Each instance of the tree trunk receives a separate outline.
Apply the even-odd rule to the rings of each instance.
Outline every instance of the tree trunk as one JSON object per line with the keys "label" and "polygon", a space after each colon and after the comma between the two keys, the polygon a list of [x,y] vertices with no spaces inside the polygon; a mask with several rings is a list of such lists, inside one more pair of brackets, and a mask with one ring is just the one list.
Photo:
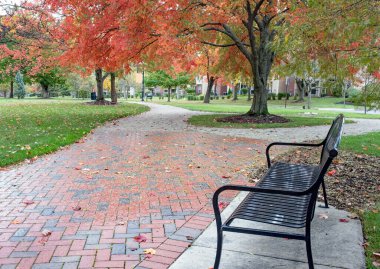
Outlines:
{"label": "tree trunk", "polygon": [[14,98],[14,83],[13,79],[11,79],[10,86],[10,93],[9,98]]}
{"label": "tree trunk", "polygon": [[110,73],[111,77],[111,103],[113,104],[117,104],[117,94],[116,90],[115,79],[116,77],[114,72],[112,72]]}
{"label": "tree trunk", "polygon": [[235,85],[233,92],[233,97],[232,101],[234,101],[238,100],[237,93],[237,88]]}
{"label": "tree trunk", "polygon": [[217,79],[215,79],[214,86],[214,98],[216,98],[217,94],[217,81],[218,83]]}
{"label": "tree trunk", "polygon": [[43,98],[47,98],[51,97],[49,95],[49,88],[48,90],[49,85],[44,83],[42,85],[41,83],[42,91],[42,96]]}
{"label": "tree trunk", "polygon": [[299,102],[303,102],[304,101],[305,93],[305,83],[303,79],[296,78],[296,81],[298,93],[298,97],[297,101]]}
{"label": "tree trunk", "polygon": [[168,90],[168,100],[166,101],[170,102],[171,96],[171,87],[169,87]]}
{"label": "tree trunk", "polygon": [[247,114],[252,115],[265,115],[269,114],[267,104],[268,91],[264,85],[259,85],[255,84],[254,89],[254,96],[251,107]]}
{"label": "tree trunk", "polygon": [[95,70],[96,79],[97,87],[97,101],[102,101],[104,100],[104,96],[103,81],[104,81],[102,73],[102,69],[100,68],[99,68]]}
{"label": "tree trunk", "polygon": [[206,92],[203,103],[210,103],[210,99],[211,91],[215,81],[215,77],[213,76],[208,76],[208,83]]}

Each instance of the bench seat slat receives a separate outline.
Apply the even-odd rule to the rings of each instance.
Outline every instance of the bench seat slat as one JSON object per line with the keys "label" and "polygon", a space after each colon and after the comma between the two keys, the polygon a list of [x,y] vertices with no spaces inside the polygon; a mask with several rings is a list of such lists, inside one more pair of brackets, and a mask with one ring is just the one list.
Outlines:
{"label": "bench seat slat", "polygon": [[[231,215],[230,220],[237,219],[242,219],[295,228],[301,228],[305,226],[306,220],[307,210],[311,195],[298,196],[288,196],[276,194],[250,193]],[[256,185],[265,188],[272,188],[301,191],[307,189],[314,183],[317,178],[319,170],[318,166],[305,165],[282,163],[280,162],[273,165],[261,181]]]}

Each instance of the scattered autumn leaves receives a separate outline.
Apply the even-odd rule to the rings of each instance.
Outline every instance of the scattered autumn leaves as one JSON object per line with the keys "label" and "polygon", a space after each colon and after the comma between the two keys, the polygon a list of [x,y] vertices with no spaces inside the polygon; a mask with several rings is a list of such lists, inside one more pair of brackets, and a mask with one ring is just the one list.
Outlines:
{"label": "scattered autumn leaves", "polygon": [[75,142],[80,143],[85,142],[81,138],[88,133],[94,128],[109,120],[137,114],[146,111],[148,108],[132,104],[105,107],[99,106],[86,106],[79,102],[75,101],[69,101],[47,100],[35,101],[23,100],[10,103],[5,103],[0,105],[0,126],[3,126],[0,130],[0,154],[0,166],[5,166],[26,160],[31,164],[36,160],[37,156],[55,151],[62,147]]}

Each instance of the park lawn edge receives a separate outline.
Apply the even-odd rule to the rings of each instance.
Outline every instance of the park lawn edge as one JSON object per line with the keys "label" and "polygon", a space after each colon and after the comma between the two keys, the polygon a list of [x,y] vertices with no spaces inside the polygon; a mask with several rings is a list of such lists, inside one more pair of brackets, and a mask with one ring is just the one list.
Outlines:
{"label": "park lawn edge", "polygon": [[[366,268],[369,269],[375,269],[379,267],[374,266],[373,263],[376,260],[372,257],[374,252],[380,252],[380,200],[375,209],[365,211],[360,214],[360,217],[363,225],[363,233],[365,240],[366,244],[365,248]],[[341,144],[343,150],[352,152],[356,154],[363,154],[375,156],[380,157],[380,132],[369,132],[369,133],[358,135],[344,136],[342,140],[342,146]],[[373,143],[378,143],[376,145]]]}
{"label": "park lawn edge", "polygon": [[[8,158],[4,163],[4,157],[0,154],[0,168],[5,169],[11,166],[16,165],[20,165],[26,160],[34,161],[38,157],[50,154],[65,148],[71,145],[79,142],[95,130],[96,128],[101,127],[112,121],[120,119],[125,118],[133,117],[146,112],[150,110],[148,106],[141,104],[130,104],[135,107],[135,111],[129,111],[124,114],[120,114],[116,113],[106,119],[99,120],[96,124],[92,123],[82,127],[81,132],[73,133],[66,133],[66,140],[61,140],[56,143],[50,143],[49,147],[32,149],[33,150],[22,152],[18,152],[15,154],[16,158]],[[126,106],[127,102],[115,105],[118,107]],[[88,106],[88,104],[84,103],[76,103],[79,105]],[[107,107],[107,106],[98,106],[101,107]],[[108,106],[111,107],[115,106]]]}
{"label": "park lawn edge", "polygon": [[[190,124],[196,126],[208,127],[217,128],[228,128],[251,129],[279,128],[292,128],[299,127],[312,126],[331,125],[332,118],[315,117],[306,117],[298,116],[300,117],[290,116],[284,116],[291,121],[290,122],[284,123],[264,123],[260,124],[242,123],[234,123],[218,122],[214,119],[230,116],[235,114],[207,114],[203,115],[196,115],[191,117],[186,121]],[[350,120],[346,120],[345,123],[354,123],[354,121]]]}

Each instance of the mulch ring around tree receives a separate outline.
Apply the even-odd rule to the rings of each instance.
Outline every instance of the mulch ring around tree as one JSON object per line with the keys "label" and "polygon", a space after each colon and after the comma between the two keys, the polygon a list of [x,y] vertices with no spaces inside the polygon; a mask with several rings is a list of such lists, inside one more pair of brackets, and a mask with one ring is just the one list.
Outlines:
{"label": "mulch ring around tree", "polygon": [[280,116],[274,115],[268,114],[270,115],[252,115],[245,114],[241,115],[235,115],[226,117],[218,118],[216,120],[217,122],[234,123],[250,123],[254,124],[273,123],[285,123],[291,121],[288,119]]}
{"label": "mulch ring around tree", "polygon": [[87,102],[84,104],[91,105],[116,105],[116,104],[106,100],[97,100],[95,101],[91,102]]}
{"label": "mulch ring around tree", "polygon": [[[338,156],[330,166],[329,171],[325,176],[325,180],[328,200],[331,205],[339,209],[350,211],[362,212],[364,210],[370,210],[375,208],[376,202],[380,201],[380,158],[378,157],[359,154],[347,151],[340,151]],[[320,151],[315,149],[303,148],[289,151],[278,156],[274,161],[309,164],[319,164]],[[252,168],[249,181],[252,183],[260,180],[267,170],[266,166],[257,168]],[[319,200],[323,202],[323,196],[319,195]]]}

